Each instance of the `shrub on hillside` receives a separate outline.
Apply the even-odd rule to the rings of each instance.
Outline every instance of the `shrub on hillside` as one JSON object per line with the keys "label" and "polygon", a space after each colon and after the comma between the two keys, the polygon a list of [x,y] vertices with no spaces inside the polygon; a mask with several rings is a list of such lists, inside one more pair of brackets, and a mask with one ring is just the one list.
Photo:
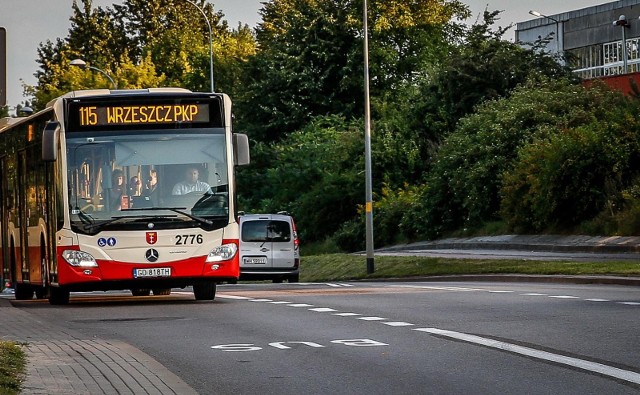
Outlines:
{"label": "shrub on hillside", "polygon": [[[502,176],[511,172],[520,150],[533,142],[543,141],[549,136],[581,126],[600,122],[604,125],[620,116],[620,108],[629,105],[629,100],[599,84],[590,89],[565,81],[532,80],[514,90],[510,97],[486,103],[478,108],[477,112],[461,120],[459,127],[444,142],[437,154],[433,168],[426,180],[428,188],[426,192],[422,215],[424,223],[422,231],[433,238],[455,229],[477,227],[484,222],[500,219]],[[581,182],[577,179],[565,180],[558,178],[558,193],[577,193],[581,188],[566,188],[569,182]],[[501,198],[513,202],[513,207],[517,207],[518,195],[509,200],[509,192],[505,192]],[[519,176],[525,179],[531,175],[523,164]],[[592,213],[596,206],[586,207],[584,213]],[[568,173],[566,177],[579,176],[579,173]],[[522,189],[513,188],[509,190],[516,193]],[[505,213],[514,212],[511,207]],[[607,172],[598,170],[598,175]],[[625,122],[623,117],[617,122]],[[535,160],[532,155],[530,165]],[[586,172],[588,164],[584,164]]]}

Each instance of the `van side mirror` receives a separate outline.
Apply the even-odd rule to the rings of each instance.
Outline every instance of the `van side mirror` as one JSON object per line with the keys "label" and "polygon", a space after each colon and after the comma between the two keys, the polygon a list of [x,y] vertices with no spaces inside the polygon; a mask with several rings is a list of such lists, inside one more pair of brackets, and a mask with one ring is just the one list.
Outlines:
{"label": "van side mirror", "polygon": [[234,160],[234,164],[238,166],[247,165],[250,163],[250,159],[249,142],[247,134],[234,133],[233,136]]}

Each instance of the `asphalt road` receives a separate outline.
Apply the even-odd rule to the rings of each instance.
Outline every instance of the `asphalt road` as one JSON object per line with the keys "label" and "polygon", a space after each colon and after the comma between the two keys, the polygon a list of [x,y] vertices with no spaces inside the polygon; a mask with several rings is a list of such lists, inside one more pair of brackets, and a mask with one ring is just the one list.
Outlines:
{"label": "asphalt road", "polygon": [[637,394],[640,389],[640,351],[638,331],[640,324],[640,288],[619,286],[521,283],[472,283],[387,282],[383,283],[281,284],[258,283],[219,286],[217,300],[210,302],[194,302],[191,292],[175,290],[170,297],[133,297],[117,292],[73,295],[70,306],[51,306],[42,301],[14,302],[14,306],[25,309],[43,320],[98,338],[117,339],[127,342],[152,356],[202,394],[301,394],[458,394],[462,393],[493,394],[517,393],[538,394]]}

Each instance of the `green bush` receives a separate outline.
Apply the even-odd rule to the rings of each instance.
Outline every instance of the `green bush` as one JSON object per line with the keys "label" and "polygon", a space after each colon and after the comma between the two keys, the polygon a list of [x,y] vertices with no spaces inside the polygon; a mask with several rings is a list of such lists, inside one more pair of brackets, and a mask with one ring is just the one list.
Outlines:
{"label": "green bush", "polygon": [[[569,231],[582,222],[592,232],[616,233],[616,229],[605,218],[612,218],[623,206],[623,191],[639,170],[634,164],[639,152],[637,133],[638,124],[630,115],[634,113],[635,106],[629,106],[622,97],[612,97],[610,111],[587,124],[578,127],[552,130],[547,136],[542,136],[521,149],[518,158],[512,169],[504,173],[502,191],[502,215],[513,229],[526,232],[555,231]],[[586,222],[597,217],[601,218],[590,225]]]}
{"label": "green bush", "polygon": [[361,251],[366,248],[366,224],[365,226],[364,215],[360,220],[356,219],[342,223],[340,228],[334,233],[333,237],[337,246],[344,252],[350,252]]}
{"label": "green bush", "polygon": [[[564,157],[570,156],[571,144],[559,139],[556,144],[565,145],[564,153],[554,158],[554,163],[545,164],[540,162],[552,158],[553,154],[545,152],[556,147],[542,146],[538,149],[531,148],[526,163],[518,164],[517,176],[512,169],[519,160],[519,152],[532,143],[539,145],[551,136],[583,126],[585,130],[595,132],[594,128],[585,126],[600,123],[602,128],[612,125],[637,122],[627,118],[624,111],[631,103],[621,95],[597,84],[590,90],[569,81],[532,80],[515,90],[510,97],[486,103],[478,108],[476,113],[462,119],[458,128],[444,142],[437,154],[433,168],[428,176],[423,215],[425,231],[430,237],[437,237],[455,229],[479,227],[483,222],[499,220],[503,214],[511,218],[517,213],[517,219],[512,222],[514,226],[523,225],[544,228],[549,215],[539,215],[535,221],[532,217],[537,206],[527,203],[528,190],[517,184],[528,184],[528,177],[535,177],[539,167],[547,166],[563,170],[554,174],[554,178],[544,179],[544,190],[560,195],[552,203],[558,207],[553,213],[559,213],[574,198],[582,199],[581,209],[574,212],[563,212],[559,224],[576,223],[580,214],[591,215],[601,206],[603,196],[593,199],[599,192],[605,196],[603,184],[584,185],[581,178],[590,179],[590,169],[601,177],[607,176],[607,159],[598,160],[599,155],[621,155],[633,149],[630,142],[615,152],[600,153],[596,135],[591,140],[593,144],[584,142],[584,147],[590,149],[589,157],[595,162],[561,163]],[[503,174],[514,174],[509,179],[510,185],[503,189]],[[617,188],[618,176],[611,174],[607,179]],[[538,209],[542,211],[547,204],[541,194]],[[627,127],[620,132],[627,133],[634,129]],[[508,206],[501,211],[502,201]],[[517,206],[523,198],[524,207]],[[560,182],[557,187],[550,184]],[[574,193],[583,195],[573,197]]]}

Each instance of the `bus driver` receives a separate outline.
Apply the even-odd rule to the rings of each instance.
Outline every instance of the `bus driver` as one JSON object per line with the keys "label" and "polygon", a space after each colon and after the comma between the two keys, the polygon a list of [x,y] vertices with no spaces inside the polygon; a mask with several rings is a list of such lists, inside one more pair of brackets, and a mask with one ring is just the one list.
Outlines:
{"label": "bus driver", "polygon": [[210,185],[204,182],[198,180],[199,176],[199,172],[197,168],[193,167],[189,167],[185,174],[185,180],[182,181],[176,184],[173,188],[172,195],[184,195],[193,192],[205,192],[210,190]]}

